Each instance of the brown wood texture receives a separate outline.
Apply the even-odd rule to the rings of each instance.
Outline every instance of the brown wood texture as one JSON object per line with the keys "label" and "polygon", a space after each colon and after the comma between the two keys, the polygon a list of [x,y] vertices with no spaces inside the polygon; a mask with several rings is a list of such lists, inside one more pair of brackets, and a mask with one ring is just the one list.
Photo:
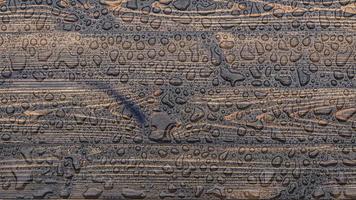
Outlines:
{"label": "brown wood texture", "polygon": [[356,199],[356,135],[356,68],[355,64],[356,4],[355,0],[289,0],[283,1],[235,0],[1,0],[0,5],[0,182],[0,199],[203,199]]}

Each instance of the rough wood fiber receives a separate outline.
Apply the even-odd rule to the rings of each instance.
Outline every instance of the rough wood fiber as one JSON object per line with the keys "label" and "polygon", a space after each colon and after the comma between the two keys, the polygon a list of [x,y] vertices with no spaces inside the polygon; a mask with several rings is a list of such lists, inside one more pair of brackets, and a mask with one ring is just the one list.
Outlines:
{"label": "rough wood fiber", "polygon": [[354,0],[289,0],[283,1],[241,0],[1,0],[0,5],[0,116],[0,199],[179,199],[356,199],[356,148],[355,143],[356,121],[356,91],[355,62],[356,4]]}

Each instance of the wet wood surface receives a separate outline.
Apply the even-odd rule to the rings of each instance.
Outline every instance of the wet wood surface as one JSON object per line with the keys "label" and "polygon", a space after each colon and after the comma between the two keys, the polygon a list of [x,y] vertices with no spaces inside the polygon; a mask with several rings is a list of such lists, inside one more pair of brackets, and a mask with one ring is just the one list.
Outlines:
{"label": "wet wood surface", "polygon": [[356,4],[354,0],[250,1],[216,0],[38,0],[32,1],[0,0],[0,131],[0,199],[231,199],[356,199],[356,147],[355,143],[356,121],[356,51],[355,47],[356,21]]}

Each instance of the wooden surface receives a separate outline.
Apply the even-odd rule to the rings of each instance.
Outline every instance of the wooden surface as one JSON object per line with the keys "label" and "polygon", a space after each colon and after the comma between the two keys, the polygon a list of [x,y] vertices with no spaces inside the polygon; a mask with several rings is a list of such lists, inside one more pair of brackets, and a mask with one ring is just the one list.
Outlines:
{"label": "wooden surface", "polygon": [[354,0],[250,1],[216,0],[31,0],[2,0],[0,8],[0,52],[1,56],[0,91],[0,199],[169,199],[356,199],[356,147],[355,143],[356,123],[356,51],[355,46],[356,22],[356,4]]}

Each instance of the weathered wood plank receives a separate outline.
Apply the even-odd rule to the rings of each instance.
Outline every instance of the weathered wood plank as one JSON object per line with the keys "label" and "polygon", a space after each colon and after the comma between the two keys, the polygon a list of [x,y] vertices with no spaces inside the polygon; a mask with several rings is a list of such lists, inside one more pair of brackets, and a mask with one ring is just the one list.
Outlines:
{"label": "weathered wood plank", "polygon": [[263,1],[259,0],[236,1],[230,0],[73,0],[38,0],[32,1],[0,0],[0,199],[223,199],[356,199],[356,147],[355,143],[356,121],[356,71],[355,64],[356,2],[352,0]]}

